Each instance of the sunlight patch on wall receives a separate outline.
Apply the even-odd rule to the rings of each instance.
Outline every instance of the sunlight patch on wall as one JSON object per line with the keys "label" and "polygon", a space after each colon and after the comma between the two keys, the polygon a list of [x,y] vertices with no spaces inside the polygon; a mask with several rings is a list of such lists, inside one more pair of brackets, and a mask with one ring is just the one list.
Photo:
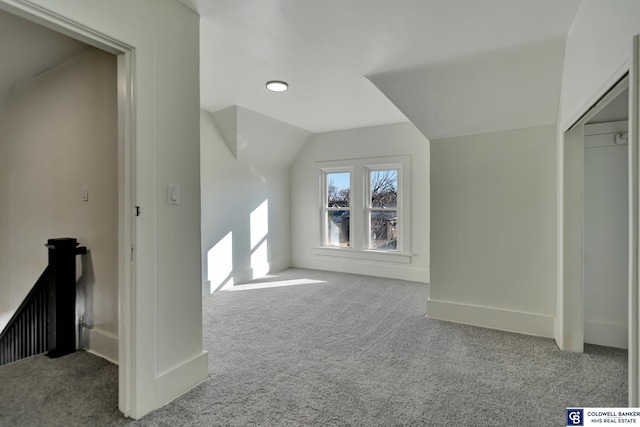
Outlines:
{"label": "sunlight patch on wall", "polygon": [[208,277],[210,284],[210,294],[223,287],[233,286],[233,241],[232,232],[230,232],[208,251],[207,255]]}
{"label": "sunlight patch on wall", "polygon": [[266,239],[255,249],[251,255],[251,264],[253,271],[253,277],[256,278],[264,277],[269,271],[270,267],[268,261],[267,241]]}
{"label": "sunlight patch on wall", "polygon": [[252,251],[259,245],[261,241],[267,237],[268,233],[268,200],[265,200],[262,204],[255,209],[250,215],[250,224],[251,246]]}
{"label": "sunlight patch on wall", "polygon": [[269,272],[268,251],[268,229],[269,211],[268,200],[266,200],[252,212],[250,216],[250,230],[251,252],[251,267],[253,271],[253,279],[262,277]]}

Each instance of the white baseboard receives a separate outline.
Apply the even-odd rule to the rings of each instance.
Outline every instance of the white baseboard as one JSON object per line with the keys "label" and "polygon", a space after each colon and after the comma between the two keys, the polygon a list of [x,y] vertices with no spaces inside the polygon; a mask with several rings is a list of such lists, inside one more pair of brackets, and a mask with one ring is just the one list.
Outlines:
{"label": "white baseboard", "polygon": [[610,347],[628,349],[628,329],[626,324],[618,324],[587,320],[585,318],[584,325],[584,339],[585,343],[600,345]]}
{"label": "white baseboard", "polygon": [[412,267],[411,264],[396,264],[377,262],[355,259],[346,259],[334,257],[327,259],[329,257],[294,257],[292,260],[292,266],[298,268],[303,268],[372,276],[419,282],[428,283],[430,275],[428,268],[420,268]]}
{"label": "white baseboard", "polygon": [[554,318],[554,339],[556,343],[557,347],[563,350],[562,339],[562,333],[560,325],[560,321],[556,315]]}
{"label": "white baseboard", "polygon": [[501,330],[551,338],[554,338],[554,316],[502,309],[434,300],[429,298],[427,305],[427,317],[435,319],[443,320]]}
{"label": "white baseboard", "polygon": [[[262,275],[256,276],[253,268],[250,268],[242,270],[236,270],[231,273],[233,277],[233,284],[236,285],[243,284],[252,280],[262,277]],[[287,268],[291,267],[291,262],[289,258],[283,258],[275,260],[269,262],[269,268],[267,274],[274,273],[284,270]]]}
{"label": "white baseboard", "polygon": [[83,347],[88,352],[103,358],[115,364],[118,364],[118,336],[115,334],[104,330],[98,327],[88,327],[86,326],[82,328],[83,334]]}
{"label": "white baseboard", "polygon": [[254,273],[252,268],[248,268],[250,269],[241,270],[237,270],[232,272],[233,282],[234,285],[245,283],[250,281],[254,279]]}
{"label": "white baseboard", "polygon": [[186,361],[175,367],[160,374],[156,377],[155,390],[155,398],[156,408],[160,408],[204,381],[208,378],[208,353],[204,350],[202,353]]}
{"label": "white baseboard", "polygon": [[276,273],[284,270],[290,267],[291,267],[291,259],[289,258],[279,258],[281,259],[274,260],[269,263],[270,268],[269,269],[269,273]]}

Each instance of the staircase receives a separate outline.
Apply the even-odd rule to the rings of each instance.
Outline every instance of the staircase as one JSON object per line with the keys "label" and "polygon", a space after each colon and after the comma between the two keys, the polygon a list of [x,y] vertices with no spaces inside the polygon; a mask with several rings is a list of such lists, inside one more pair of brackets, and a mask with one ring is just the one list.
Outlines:
{"label": "staircase", "polygon": [[61,238],[57,239],[49,239],[46,246],[49,252],[49,263],[0,335],[0,366],[28,357],[46,352],[49,357],[60,357],[76,351],[76,255],[87,253],[86,247],[79,247],[76,238]]}

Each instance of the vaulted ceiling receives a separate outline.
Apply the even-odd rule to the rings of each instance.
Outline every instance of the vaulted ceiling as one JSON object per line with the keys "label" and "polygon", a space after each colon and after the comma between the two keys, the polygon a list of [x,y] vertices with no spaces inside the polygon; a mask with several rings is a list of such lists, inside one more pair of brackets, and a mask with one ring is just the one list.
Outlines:
{"label": "vaulted ceiling", "polygon": [[[355,0],[178,0],[201,15],[201,107],[214,113],[233,106],[241,107],[245,117],[268,117],[310,132],[319,132],[400,122],[410,120],[429,138],[434,138],[553,123],[556,116],[563,59],[564,40],[580,4],[579,0]],[[0,13],[0,51],[5,59],[0,70],[0,99],[11,87],[30,79],[85,49],[82,43],[5,13]],[[286,80],[290,85],[289,92],[271,93],[265,89],[265,82],[273,79]],[[259,134],[259,129],[239,128],[239,134]],[[244,120],[241,126],[252,127],[253,120]]]}
{"label": "vaulted ceiling", "polygon": [[[443,137],[504,127],[515,117],[514,126],[553,123],[557,109],[565,38],[580,4],[580,0],[326,0],[320,1],[280,0],[179,0],[201,15],[201,106],[212,112],[237,105],[312,132],[320,132],[406,121],[408,116],[429,137]],[[497,101],[492,103],[491,88],[495,87],[498,101],[510,101],[523,86],[531,107],[512,112],[513,106],[499,108],[494,118],[486,112],[468,122],[464,118],[474,109],[483,108],[479,95],[491,104],[488,108],[501,107]],[[290,85],[289,92],[272,93],[265,90],[265,82],[273,79],[286,80]],[[534,116],[530,121],[519,116],[527,114]]]}

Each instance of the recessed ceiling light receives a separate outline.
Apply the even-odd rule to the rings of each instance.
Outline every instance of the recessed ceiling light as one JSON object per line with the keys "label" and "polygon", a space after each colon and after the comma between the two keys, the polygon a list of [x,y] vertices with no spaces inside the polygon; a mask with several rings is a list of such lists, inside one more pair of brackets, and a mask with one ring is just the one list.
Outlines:
{"label": "recessed ceiling light", "polygon": [[266,85],[267,89],[274,92],[283,92],[287,90],[288,89],[288,85],[286,82],[282,81],[270,81],[266,83]]}

